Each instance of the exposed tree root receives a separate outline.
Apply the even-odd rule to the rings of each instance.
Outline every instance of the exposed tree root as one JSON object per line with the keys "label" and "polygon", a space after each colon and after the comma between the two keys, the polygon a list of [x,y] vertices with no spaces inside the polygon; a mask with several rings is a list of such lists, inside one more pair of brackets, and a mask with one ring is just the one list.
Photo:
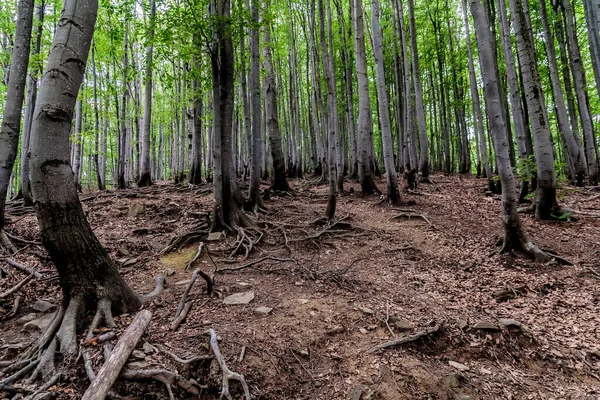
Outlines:
{"label": "exposed tree root", "polygon": [[218,345],[216,332],[212,329],[209,329],[210,339],[210,344],[216,359],[222,371],[222,390],[219,399],[225,398],[229,400],[233,400],[229,388],[229,380],[238,380],[242,386],[244,393],[245,400],[250,400],[250,394],[248,386],[243,375],[234,372],[229,369],[221,353]]}
{"label": "exposed tree root", "polygon": [[418,332],[410,336],[407,336],[389,341],[375,346],[367,350],[367,353],[371,354],[387,348],[396,346],[415,341],[425,336],[429,335],[438,331],[440,327],[440,324],[434,326]]}
{"label": "exposed tree root", "polygon": [[[586,215],[573,209],[567,208],[563,208],[556,205],[554,208],[550,219],[558,221],[566,221],[570,222],[574,221],[578,221],[578,218],[574,214]],[[537,219],[537,205],[534,201],[533,203],[527,206],[522,207],[518,208],[517,212],[523,214],[536,214]],[[597,215],[600,217],[600,214]]]}
{"label": "exposed tree root", "polygon": [[308,236],[303,238],[291,240],[291,242],[302,242],[310,240],[315,240],[326,234],[336,234],[346,232],[353,230],[364,230],[361,228],[345,222],[338,221],[326,225],[326,227],[321,231],[313,235]]}
{"label": "exposed tree root", "polygon": [[163,383],[165,386],[169,395],[170,400],[175,400],[172,389],[173,386],[177,386],[193,395],[198,395],[199,391],[191,382],[179,374],[169,371],[161,369],[137,370],[130,370],[126,369],[121,372],[119,377],[123,379],[136,380],[155,380]]}
{"label": "exposed tree root", "polygon": [[20,270],[28,273],[32,275],[36,278],[38,279],[42,279],[43,275],[38,271],[31,267],[22,264],[17,262],[10,258],[0,258],[4,261],[9,265]]}
{"label": "exposed tree root", "polygon": [[6,253],[11,254],[15,254],[18,250],[16,247],[9,238],[6,233],[3,229],[0,229],[0,253],[3,249]]}
{"label": "exposed tree root", "polygon": [[174,237],[164,249],[160,251],[160,255],[174,251],[178,250],[186,245],[195,241],[202,240],[206,239],[210,229],[211,223],[208,215],[202,215],[206,218],[201,223],[189,231],[180,236]]}
{"label": "exposed tree root", "polygon": [[243,251],[243,260],[247,259],[248,256],[254,247],[260,242],[263,237],[264,233],[256,228],[246,228],[238,227],[234,230],[238,233],[235,241],[230,249],[231,251],[229,258],[232,258]]}
{"label": "exposed tree root", "polygon": [[501,246],[500,253],[507,253],[512,250],[521,252],[535,260],[538,263],[546,263],[553,260],[562,265],[573,265],[571,262],[550,250],[542,249],[535,244],[517,235],[517,237],[511,239],[510,241],[503,237],[500,241]]}

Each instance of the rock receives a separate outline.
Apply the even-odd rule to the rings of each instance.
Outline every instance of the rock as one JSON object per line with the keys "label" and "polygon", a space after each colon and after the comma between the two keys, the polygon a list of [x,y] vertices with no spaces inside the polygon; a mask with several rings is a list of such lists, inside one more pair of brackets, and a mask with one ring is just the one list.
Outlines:
{"label": "rock", "polygon": [[302,281],[297,281],[293,283],[297,286],[302,286],[304,282]]}
{"label": "rock", "polygon": [[38,314],[34,313],[29,313],[18,319],[17,322],[21,324],[25,324],[26,323],[35,320],[37,317],[38,319]]}
{"label": "rock", "polygon": [[466,365],[453,361],[449,361],[449,365],[461,372],[469,371],[469,367]]}
{"label": "rock", "polygon": [[236,293],[232,295],[228,296],[223,300],[223,304],[228,305],[244,305],[248,304],[253,300],[255,296],[254,291],[250,291],[248,292]]}
{"label": "rock", "polygon": [[358,309],[365,314],[370,315],[374,315],[375,313],[372,309],[365,307],[360,308]]}
{"label": "rock", "polygon": [[41,312],[45,312],[57,306],[47,301],[41,300],[37,300],[37,301],[33,303],[31,307],[35,310]]}
{"label": "rock", "polygon": [[359,329],[360,333],[364,335],[368,333],[368,330],[364,328],[361,328]]}
{"label": "rock", "polygon": [[338,325],[327,331],[328,336],[329,335],[333,335],[343,333],[345,332],[345,328],[343,326],[339,325]]}
{"label": "rock", "polygon": [[135,204],[131,206],[130,205],[127,216],[135,218],[139,216],[145,212],[145,209],[144,205],[140,204]]}
{"label": "rock", "polygon": [[213,232],[209,234],[207,238],[207,241],[220,241],[224,239],[225,239],[225,234],[222,232]]}
{"label": "rock", "polygon": [[481,373],[484,374],[489,375],[493,373],[489,370],[483,367],[481,367],[480,370]]}
{"label": "rock", "polygon": [[30,330],[39,330],[42,332],[44,332],[52,322],[56,313],[50,313],[26,323],[23,327],[23,330],[27,331]]}
{"label": "rock", "polygon": [[274,308],[266,307],[259,307],[255,309],[255,312],[261,314],[266,315],[270,313],[273,309]]}
{"label": "rock", "polygon": [[457,321],[459,328],[459,329],[464,330],[468,327],[468,320],[466,319],[460,319]]}
{"label": "rock", "polygon": [[498,320],[502,325],[510,329],[521,330],[522,328],[522,323],[518,321],[513,319],[502,318]]}
{"label": "rock", "polygon": [[399,319],[393,323],[393,326],[400,331],[408,331],[413,329],[413,328],[412,324],[408,321],[403,319]]}
{"label": "rock", "polygon": [[132,355],[132,357],[137,359],[139,360],[143,360],[146,358],[146,354],[142,351],[138,350],[133,350]]}
{"label": "rock", "polygon": [[131,362],[127,364],[127,368],[132,369],[144,369],[148,367],[149,366],[148,362],[144,361],[138,361],[134,362]]}
{"label": "rock", "polygon": [[122,267],[124,268],[132,266],[136,264],[139,260],[138,258],[129,258],[122,263]]}
{"label": "rock", "polygon": [[154,353],[154,347],[150,344],[148,342],[144,342],[143,347],[143,352],[146,354],[150,354]]}
{"label": "rock", "polygon": [[473,400],[473,398],[471,396],[464,394],[459,393],[458,395],[457,393],[455,399],[458,400]]}
{"label": "rock", "polygon": [[353,387],[350,391],[348,396],[348,400],[360,400],[362,396],[363,391],[361,386],[360,385]]}
{"label": "rock", "polygon": [[491,322],[492,321],[482,320],[484,321],[480,321],[473,326],[472,328],[478,330],[482,330],[499,331],[500,329],[497,325]]}
{"label": "rock", "polygon": [[126,248],[122,247],[120,247],[117,252],[118,255],[121,256],[128,256],[130,253]]}
{"label": "rock", "polygon": [[170,268],[165,271],[165,275],[168,277],[173,275],[177,272],[173,269],[170,269]]}
{"label": "rock", "polygon": [[452,374],[447,376],[442,380],[447,387],[452,388],[457,388],[460,386],[460,382],[456,374]]}
{"label": "rock", "polygon": [[308,299],[298,299],[298,302],[302,305],[304,305],[310,302],[309,301]]}
{"label": "rock", "polygon": [[240,282],[236,283],[236,285],[243,288],[247,288],[252,287],[252,284],[247,282]]}

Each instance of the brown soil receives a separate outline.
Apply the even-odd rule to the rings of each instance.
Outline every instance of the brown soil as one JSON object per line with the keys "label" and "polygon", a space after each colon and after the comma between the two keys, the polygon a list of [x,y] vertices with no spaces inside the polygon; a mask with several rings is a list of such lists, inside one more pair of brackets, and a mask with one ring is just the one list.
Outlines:
{"label": "brown soil", "polygon": [[[253,289],[256,298],[248,305],[225,306],[220,296],[207,297],[200,279],[191,293],[197,300],[187,319],[175,333],[168,329],[192,271],[183,269],[196,252],[197,240],[174,254],[159,254],[169,241],[197,226],[211,206],[210,186],[195,188],[162,184],[148,188],[86,193],[84,205],[93,228],[116,261],[127,281],[139,292],[151,291],[156,274],[168,273],[168,287],[160,298],[147,306],[155,315],[142,341],[182,356],[209,354],[207,328],[214,328],[221,338],[220,345],[231,369],[244,374],[256,399],[600,399],[600,233],[600,219],[587,215],[574,222],[541,222],[522,217],[531,240],[543,248],[556,251],[575,265],[537,264],[517,255],[498,255],[496,246],[501,233],[499,197],[485,196],[482,179],[434,176],[436,184],[420,186],[421,195],[403,193],[403,211],[394,210],[375,197],[361,197],[359,184],[346,184],[355,191],[338,198],[338,217],[345,222],[336,233],[299,241],[325,228],[313,222],[324,215],[327,186],[316,186],[307,180],[293,182],[295,196],[274,197],[266,203],[268,214],[258,216],[258,221],[276,224],[259,226],[267,234],[246,260],[228,260],[229,252],[224,251],[236,238],[229,235],[225,242],[207,243],[211,258],[204,254],[196,265],[209,273],[216,263],[219,268],[241,265],[268,255],[296,259],[299,263],[266,261],[241,271],[217,275],[216,288],[223,296]],[[0,360],[12,359],[40,333],[24,331],[18,319],[31,312],[30,305],[38,298],[60,303],[56,279],[35,280],[19,293],[23,297],[18,315],[3,322],[0,331]],[[181,366],[161,352],[146,357],[149,366],[173,369],[205,386],[198,399],[217,399],[220,387],[207,365]],[[600,214],[600,199],[586,189],[562,188],[558,197],[563,206]],[[69,377],[53,389],[59,399],[78,398],[89,384],[81,365],[69,369]],[[385,320],[398,338],[440,323],[440,331],[413,342],[368,355],[367,349],[393,338]],[[13,258],[52,277],[55,273],[41,246],[30,244]],[[168,398],[163,385],[120,382],[115,387],[117,393],[148,399]],[[39,241],[35,217],[32,213],[9,216],[8,231],[29,241]],[[8,276],[0,280],[0,293],[11,287],[27,275],[0,261]],[[0,301],[0,317],[11,311],[15,295]],[[522,329],[508,329],[498,322],[505,317],[523,323]],[[391,218],[400,213],[424,215],[429,222],[421,218]],[[131,321],[130,315],[117,318],[120,331]],[[498,326],[498,330],[473,328],[477,323]],[[254,311],[261,306],[274,308],[265,316]],[[459,371],[450,361],[468,366],[468,371]],[[178,389],[174,396],[179,399],[192,398]],[[237,400],[241,398],[239,385],[232,383]],[[100,349],[93,354],[101,364]],[[243,347],[246,355],[239,360]]]}

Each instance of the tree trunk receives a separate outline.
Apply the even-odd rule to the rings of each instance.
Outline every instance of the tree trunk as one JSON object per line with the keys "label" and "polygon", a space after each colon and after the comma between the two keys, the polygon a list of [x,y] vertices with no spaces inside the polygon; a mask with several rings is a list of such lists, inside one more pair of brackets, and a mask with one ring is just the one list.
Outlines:
{"label": "tree trunk", "polygon": [[258,23],[259,25],[258,0],[252,0],[251,10],[247,10],[251,13],[250,35],[249,33],[251,57],[251,71],[249,80],[251,97],[252,124],[251,135],[251,165],[249,191],[247,207],[255,213],[264,207],[260,193],[261,163],[261,151],[262,117],[260,87],[260,60]]}
{"label": "tree trunk", "polygon": [[127,114],[128,82],[127,76],[128,64],[128,53],[127,49],[128,33],[128,28],[127,25],[125,29],[124,40],[123,71],[123,88],[121,108],[119,140],[118,155],[118,169],[117,178],[118,182],[117,185],[118,189],[125,189],[128,185],[125,174],[126,150],[127,123],[126,118]]}
{"label": "tree trunk", "polygon": [[486,110],[490,131],[496,144],[496,160],[502,188],[502,220],[505,234],[504,241],[504,250],[526,251],[523,245],[528,243],[517,212],[517,199],[508,146],[506,127],[502,105],[499,86],[492,48],[493,44],[490,33],[488,20],[479,0],[470,0],[470,6],[474,21],[480,63],[484,86]]}
{"label": "tree trunk", "polygon": [[373,52],[375,60],[376,69],[377,91],[379,102],[379,108],[381,124],[381,129],[383,149],[383,155],[387,179],[387,194],[389,203],[397,206],[400,202],[400,199],[394,161],[393,144],[389,111],[389,102],[386,90],[384,64],[382,31],[379,22],[379,7],[378,0],[371,0],[371,14],[373,37]]}
{"label": "tree trunk", "polygon": [[590,112],[585,73],[582,62],[576,31],[575,23],[572,8],[569,0],[562,0],[561,4],[565,18],[565,22],[567,37],[567,43],[571,57],[571,65],[577,100],[582,126],[589,181],[591,185],[597,185],[599,179],[597,147],[596,140],[591,113]]}
{"label": "tree trunk", "polygon": [[[263,47],[264,65],[266,72],[264,87],[265,87],[265,101],[266,121],[273,166],[273,181],[271,186],[271,190],[288,192],[290,189],[287,180],[285,170],[285,161],[282,149],[279,122],[276,82],[272,59],[271,48],[271,39],[270,28],[266,23],[263,27],[264,43]],[[267,2],[263,2],[263,8],[267,9]]]}
{"label": "tree trunk", "polygon": [[430,182],[429,175],[429,157],[428,152],[429,148],[428,143],[427,129],[423,99],[421,77],[416,36],[416,27],[414,9],[414,4],[413,0],[409,0],[408,3],[410,18],[410,26],[412,65],[413,75],[413,85],[415,97],[415,108],[420,141],[420,151],[419,168],[420,180],[423,182]]}
{"label": "tree trunk", "polygon": [[152,184],[150,154],[150,145],[152,109],[153,70],[153,45],[155,29],[156,9],[155,0],[150,0],[150,10],[148,38],[148,44],[146,48],[146,76],[144,102],[145,100],[142,136],[141,140],[140,171],[138,185],[140,187],[148,186]]}
{"label": "tree trunk", "polygon": [[243,202],[243,196],[237,183],[237,177],[233,167],[232,154],[232,131],[234,104],[234,58],[231,31],[230,0],[211,0],[210,11],[215,18],[215,35],[210,54],[211,60],[213,91],[213,168],[214,190],[214,217],[212,231],[219,231],[225,229],[232,230],[237,228],[252,225],[242,210]]}
{"label": "tree trunk", "polygon": [[[23,197],[23,204],[26,206],[33,206],[33,198],[31,192],[29,168],[29,153],[32,119],[37,97],[38,83],[37,72],[42,73],[41,66],[39,70],[27,77],[27,86],[26,109],[24,118],[23,137],[21,155],[21,190]],[[32,53],[32,57],[40,54],[42,37],[44,27],[43,24],[45,8],[45,3],[43,0],[37,7],[37,30],[36,34],[35,47]]]}
{"label": "tree trunk", "polygon": [[567,157],[573,176],[573,183],[579,186],[583,186],[586,173],[586,168],[583,156],[573,134],[569,121],[563,93],[559,76],[556,52],[554,45],[554,36],[549,26],[545,0],[539,0],[540,14],[542,20],[544,31],[549,70],[554,98],[554,102],[557,115],[559,130],[562,136],[568,152]]}
{"label": "tree trunk", "polygon": [[377,187],[374,180],[371,167],[372,163],[370,138],[373,129],[372,112],[369,91],[369,86],[367,72],[366,54],[364,38],[364,25],[362,0],[354,0],[354,27],[355,55],[359,102],[358,133],[358,172],[363,194],[370,195],[378,191]]}
{"label": "tree trunk", "polygon": [[535,214],[537,219],[551,219],[557,210],[556,193],[556,183],[551,135],[548,118],[544,104],[543,93],[541,82],[537,66],[537,60],[534,54],[534,47],[527,29],[528,24],[524,13],[522,0],[510,0],[511,16],[513,23],[517,44],[517,48],[521,65],[526,98],[534,140],[534,145],[537,173],[537,184],[535,205],[536,209]]}
{"label": "tree trunk", "polygon": [[[60,332],[64,331],[61,337],[61,349],[69,355],[77,353],[77,339],[75,335],[75,321],[79,312],[103,299],[116,310],[129,311],[136,309],[140,304],[140,299],[125,283],[109,256],[92,231],[79,201],[72,170],[69,164],[69,137],[73,112],[79,89],[82,81],[93,33],[97,10],[97,0],[66,0],[56,30],[34,115],[31,148],[31,183],[43,243],[58,271],[64,298],[64,305],[68,305]],[[79,29],[73,30],[75,24]]]}
{"label": "tree trunk", "polygon": [[[5,203],[11,180],[12,171],[17,154],[21,124],[21,114],[25,93],[25,88],[29,59],[34,4],[34,0],[20,0],[18,5],[14,47],[12,55],[6,98],[0,133],[0,236],[4,236],[3,230],[4,226]],[[1,242],[10,243],[7,239],[3,237]],[[15,250],[11,244],[10,252]]]}

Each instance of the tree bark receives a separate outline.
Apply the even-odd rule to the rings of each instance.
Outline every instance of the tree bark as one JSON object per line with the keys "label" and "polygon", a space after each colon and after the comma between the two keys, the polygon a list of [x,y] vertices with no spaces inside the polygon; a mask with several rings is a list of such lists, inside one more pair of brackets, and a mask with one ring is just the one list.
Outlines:
{"label": "tree bark", "polygon": [[534,140],[534,148],[537,172],[536,207],[535,216],[539,219],[552,219],[557,210],[556,193],[556,183],[551,135],[547,114],[544,104],[543,92],[537,64],[537,60],[534,54],[534,46],[527,28],[528,24],[524,10],[522,0],[510,0],[511,18],[513,22],[519,57],[522,63],[521,67],[526,98]]}
{"label": "tree bark", "polygon": [[[107,299],[115,309],[122,311],[132,311],[140,305],[140,298],[128,287],[90,227],[78,198],[73,172],[69,164],[69,136],[76,99],[82,82],[94,29],[98,4],[96,0],[66,0],[55,33],[46,69],[41,82],[39,97],[33,118],[31,150],[31,183],[35,201],[35,207],[43,243],[57,269],[65,303],[69,305],[67,312],[76,316],[81,309],[102,299]],[[61,343],[61,348],[76,346],[76,343]]]}
{"label": "tree bark", "polygon": [[150,0],[150,15],[149,20],[148,43],[146,50],[146,76],[144,102],[145,100],[144,109],[143,126],[141,142],[140,167],[140,171],[138,183],[139,188],[152,185],[150,150],[150,146],[152,109],[153,70],[153,44],[155,32],[156,7],[155,0]]}
{"label": "tree bark", "polygon": [[5,203],[11,180],[12,171],[17,154],[21,124],[21,114],[25,93],[25,87],[29,60],[34,4],[34,0],[20,0],[18,4],[14,49],[13,48],[5,105],[0,133],[0,235],[3,235],[5,210]]}
{"label": "tree bark", "polygon": [[395,169],[393,146],[390,117],[389,112],[389,101],[386,89],[384,65],[383,46],[383,41],[381,29],[379,22],[379,5],[378,0],[371,0],[371,14],[373,37],[373,50],[376,68],[377,91],[379,102],[379,108],[381,124],[381,129],[383,149],[383,155],[387,179],[387,194],[389,203],[397,206],[400,202],[400,197],[398,189],[397,176]]}

